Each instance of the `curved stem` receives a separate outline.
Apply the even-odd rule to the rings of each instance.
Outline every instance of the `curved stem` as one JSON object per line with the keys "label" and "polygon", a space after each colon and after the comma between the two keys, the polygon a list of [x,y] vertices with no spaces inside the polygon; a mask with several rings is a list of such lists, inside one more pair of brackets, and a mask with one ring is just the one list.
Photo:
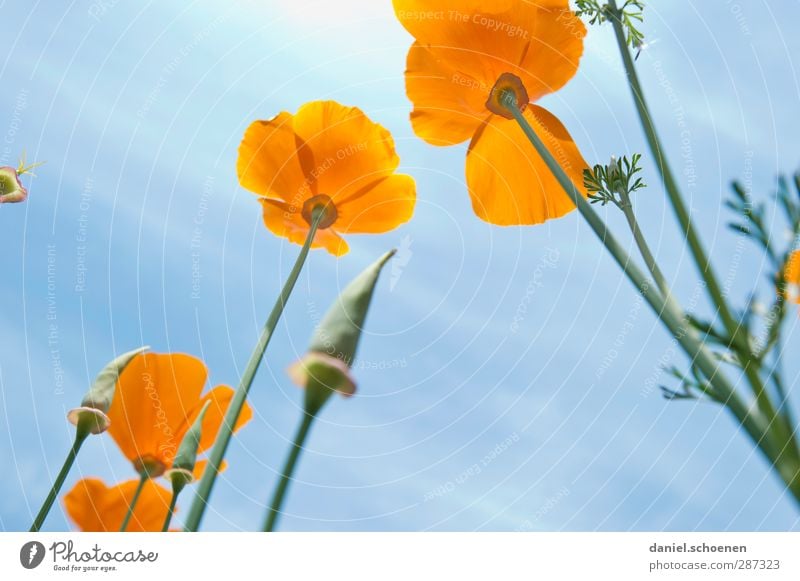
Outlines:
{"label": "curved stem", "polygon": [[218,473],[232,436],[233,430],[240,415],[265,352],[305,262],[320,223],[325,215],[324,208],[318,208],[313,213],[309,233],[302,249],[269,316],[226,413],[208,460],[206,468],[198,486],[198,490],[190,509],[184,530],[194,532],[198,530]]}
{"label": "curved stem", "polygon": [[687,324],[685,314],[658,292],[653,292],[652,284],[634,263],[624,249],[614,238],[603,221],[584,198],[522,114],[516,104],[516,98],[510,94],[504,96],[502,102],[512,115],[573,203],[629,279],[642,294],[648,304],[701,372],[707,377],[715,392],[716,398],[726,405],[762,452],[776,468],[798,503],[800,503],[800,465],[789,460],[784,453],[785,447],[778,444],[770,437],[769,427],[765,418],[743,402],[736,390],[721,370],[718,361],[700,340],[696,332]]}
{"label": "curved stem", "polygon": [[666,280],[645,239],[636,219],[631,199],[629,193],[621,190],[620,194],[621,202],[619,206],[625,216],[640,252],[655,281],[665,298],[671,296],[670,288]]}
{"label": "curved stem", "polygon": [[787,423],[791,426],[795,425],[794,415],[791,408],[791,404],[788,392],[784,386],[783,380],[782,361],[782,355],[783,347],[782,342],[779,337],[776,342],[775,361],[771,374],[779,399],[778,409],[784,416]]}
{"label": "curved stem", "polygon": [[141,476],[133,497],[128,507],[128,509],[120,528],[120,532],[125,532],[132,516],[134,510],[145,484],[149,478],[149,476],[145,471]]}
{"label": "curved stem", "polygon": [[316,416],[304,410],[302,421],[297,432],[289,455],[285,463],[280,480],[273,496],[265,521],[263,531],[268,532],[273,532],[278,518],[280,514],[285,495],[294,472],[297,461],[312,424]]}
{"label": "curved stem", "polygon": [[648,144],[657,166],[673,209],[689,244],[691,251],[712,301],[717,308],[724,325],[733,340],[738,340],[741,336],[742,330],[732,315],[718,282],[707,254],[692,222],[691,217],[682,197],[671,169],[663,153],[663,147],[656,131],[652,116],[646,103],[636,70],[626,41],[619,10],[614,0],[608,0],[612,15],[611,21],[614,29],[618,47],[622,57],[628,81]]}
{"label": "curved stem", "polygon": [[181,484],[173,484],[173,488],[172,495],[170,503],[168,510],[161,532],[168,532],[171,521],[174,514],[175,509],[178,497],[180,493],[183,489],[185,485]]}
{"label": "curved stem", "polygon": [[637,111],[651,151],[664,184],[667,194],[701,275],[710,298],[717,310],[731,341],[731,345],[742,359],[744,371],[760,409],[768,419],[770,432],[774,432],[783,450],[791,456],[800,465],[800,451],[793,435],[793,428],[786,424],[784,417],[778,415],[770,399],[765,384],[760,375],[758,363],[754,357],[746,329],[736,321],[726,300],[705,249],[698,235],[671,169],[663,153],[663,147],[659,138],[648,106],[626,41],[620,12],[615,0],[607,0],[615,35]]}
{"label": "curved stem", "polygon": [[80,427],[76,431],[76,436],[70,451],[67,456],[62,467],[55,480],[29,531],[30,532],[38,532],[41,528],[68,474],[71,469],[83,443],[91,432]]}

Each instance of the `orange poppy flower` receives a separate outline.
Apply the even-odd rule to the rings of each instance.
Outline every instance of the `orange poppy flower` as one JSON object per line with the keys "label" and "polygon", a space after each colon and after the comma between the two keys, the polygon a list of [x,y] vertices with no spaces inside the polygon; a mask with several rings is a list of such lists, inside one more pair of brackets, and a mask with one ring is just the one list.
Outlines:
{"label": "orange poppy flower", "polygon": [[[88,478],[80,480],[65,496],[63,500],[68,516],[82,532],[114,532],[119,531],[139,483],[139,480],[131,480],[108,488],[100,479]],[[172,493],[152,480],[148,480],[143,487],[134,509],[126,530],[130,532],[156,532],[161,531],[171,499]]]}
{"label": "orange poppy flower", "polygon": [[[199,359],[183,354],[163,354],[147,353],[136,356],[128,365],[119,377],[113,402],[108,413],[111,424],[108,431],[123,453],[133,464],[138,473],[146,472],[152,477],[159,476],[169,469],[183,437],[190,428],[207,401],[211,402],[204,419],[198,455],[212,446],[234,393],[229,386],[217,386],[201,397],[208,375],[206,366]],[[252,410],[246,405],[236,425],[237,430],[252,418]],[[206,462],[198,462],[195,468],[195,478],[201,475]]]}
{"label": "orange poppy flower", "polygon": [[396,16],[416,40],[407,54],[406,91],[414,106],[411,121],[416,134],[429,143],[442,146],[458,144],[470,140],[466,164],[466,179],[474,211],[482,220],[499,225],[537,224],[567,214],[575,207],[529,142],[516,122],[500,104],[500,96],[507,91],[512,92],[525,117],[584,196],[583,172],[588,166],[570,135],[557,118],[532,102],[564,86],[575,74],[583,51],[584,25],[569,8],[568,0],[393,0]]}
{"label": "orange poppy flower", "polygon": [[799,304],[800,304],[800,250],[796,250],[791,255],[786,266],[784,274],[786,289],[785,294],[788,299]]}
{"label": "orange poppy flower", "polygon": [[313,247],[323,247],[336,256],[345,254],[349,247],[340,234],[379,233],[390,231],[411,218],[416,200],[415,183],[411,176],[395,174],[399,161],[391,134],[381,126],[373,122],[358,108],[345,107],[331,100],[304,104],[295,115],[284,112],[269,120],[251,123],[239,148],[237,170],[241,186],[259,195],[266,227],[276,235],[288,238],[293,243],[303,244],[308,235],[312,210],[317,206],[325,207],[327,213],[313,241]]}

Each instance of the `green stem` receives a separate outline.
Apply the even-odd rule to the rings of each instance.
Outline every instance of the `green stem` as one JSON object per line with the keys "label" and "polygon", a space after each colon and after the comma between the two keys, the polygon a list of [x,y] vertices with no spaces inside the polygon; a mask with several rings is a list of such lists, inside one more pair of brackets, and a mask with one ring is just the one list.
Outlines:
{"label": "green stem", "polygon": [[628,191],[620,191],[620,195],[621,201],[618,205],[625,216],[640,252],[659,289],[666,299],[671,297],[671,293],[670,288],[666,280],[645,239],[636,219],[631,199]]}
{"label": "green stem", "polygon": [[127,528],[138,500],[147,481],[150,478],[146,471],[141,476],[138,484],[130,503],[126,514],[120,528],[120,532],[125,532]]}
{"label": "green stem", "polygon": [[174,514],[175,509],[179,494],[185,486],[185,484],[173,482],[173,486],[172,495],[170,503],[166,517],[161,532],[168,532],[170,524]]}
{"label": "green stem", "polygon": [[320,223],[325,215],[324,207],[314,210],[309,232],[306,241],[272,310],[256,345],[226,414],[208,459],[208,463],[198,486],[198,490],[190,509],[185,526],[185,531],[196,532],[199,527],[223,459],[231,439],[234,427],[243,408],[261,361],[303,267]]}
{"label": "green stem", "polygon": [[652,116],[646,103],[639,79],[625,37],[620,12],[614,0],[609,0],[609,6],[613,17],[610,19],[613,25],[617,42],[623,61],[628,81],[645,135],[674,211],[689,244],[691,251],[712,301],[717,308],[724,325],[733,340],[737,340],[741,335],[740,325],[736,322],[726,302],[707,254],[700,240],[682,197],[671,169],[663,153],[663,147],[656,131]]}
{"label": "green stem", "polygon": [[794,419],[790,401],[782,379],[778,372],[775,372],[775,375],[773,379],[779,399],[779,411],[783,416],[785,421],[790,425],[794,425]]}
{"label": "green stem", "polygon": [[769,421],[770,431],[774,430],[781,447],[789,452],[796,462],[800,463],[800,457],[791,426],[786,426],[783,416],[778,416],[759,373],[759,367],[753,356],[750,342],[745,329],[736,321],[724,296],[708,256],[698,235],[671,169],[667,161],[639,80],[625,37],[621,15],[615,0],[609,0],[608,6],[612,15],[611,20],[629,84],[643,129],[675,214],[684,233],[710,298],[716,307],[733,347],[739,354],[743,363],[743,368],[756,398],[757,404]]}
{"label": "green stem", "polygon": [[268,532],[273,532],[278,518],[281,512],[281,508],[298,459],[312,424],[316,416],[304,410],[303,414],[303,418],[297,432],[289,455],[285,463],[279,483],[273,495],[272,501],[265,520],[263,531]]}
{"label": "green stem", "polygon": [[642,294],[646,301],[701,372],[706,376],[713,387],[718,400],[726,405],[762,452],[776,468],[796,499],[800,504],[800,465],[787,461],[782,449],[769,436],[768,427],[764,418],[745,404],[720,368],[716,358],[699,339],[696,332],[687,324],[685,314],[658,292],[653,292],[651,283],[609,231],[603,221],[584,198],[522,114],[516,103],[516,98],[512,93],[502,96],[502,101],[579,211],[629,279]]}
{"label": "green stem", "polygon": [[788,391],[784,388],[782,365],[782,352],[783,348],[782,341],[778,338],[775,349],[775,360],[772,371],[773,382],[780,402],[778,408],[784,416],[788,425],[793,426],[795,425],[794,415],[791,408],[791,404]]}
{"label": "green stem", "polygon": [[[767,338],[764,346],[759,349],[757,356],[759,360],[764,360],[769,353],[775,348],[779,340],[781,331],[785,316],[785,299],[780,296],[773,305],[769,314],[770,320],[767,324],[764,334]],[[779,288],[779,293],[784,291]]]}
{"label": "green stem", "polygon": [[55,480],[29,531],[30,532],[38,532],[43,524],[50,510],[62,487],[65,480],[73,465],[82,445],[90,433],[89,431],[79,426],[76,430],[76,436],[70,451],[67,456],[62,467]]}

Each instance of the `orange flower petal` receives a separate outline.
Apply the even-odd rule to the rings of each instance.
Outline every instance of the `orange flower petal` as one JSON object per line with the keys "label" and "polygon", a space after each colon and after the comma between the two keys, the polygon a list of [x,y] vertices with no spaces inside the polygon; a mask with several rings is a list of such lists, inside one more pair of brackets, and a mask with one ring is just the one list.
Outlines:
{"label": "orange flower petal", "polygon": [[[287,238],[290,242],[302,245],[306,240],[310,227],[301,214],[301,209],[282,202],[262,198],[261,202],[263,209],[263,219],[267,228],[276,235]],[[349,245],[331,228],[318,230],[312,244],[312,248],[324,248],[336,256],[341,256],[349,252]]]}
{"label": "orange flower petal", "polygon": [[566,0],[537,2],[517,2],[506,10],[499,10],[489,2],[476,2],[473,11],[463,8],[439,20],[429,19],[414,23],[413,28],[417,41],[408,53],[406,80],[407,93],[415,106],[412,120],[416,134],[430,143],[441,145],[460,143],[470,136],[469,127],[476,128],[487,111],[485,104],[497,80],[506,72],[520,77],[532,102],[562,87],[575,74],[583,49],[584,25],[569,8]]}
{"label": "orange flower petal", "polygon": [[142,458],[160,461],[165,468],[169,466],[187,429],[186,417],[195,407],[207,378],[207,368],[199,359],[183,354],[163,354],[147,353],[138,356],[126,367],[117,383],[117,390],[108,415],[112,423],[108,431],[127,458],[135,463]]}
{"label": "orange flower petal", "polygon": [[[235,392],[231,387],[221,385],[212,389],[199,400],[194,409],[187,419],[187,427],[183,430],[184,434],[194,422],[207,401],[211,402],[206,413],[202,426],[200,443],[198,449],[198,455],[212,447]],[[246,402],[233,429],[237,431],[252,418],[252,409]]]}
{"label": "orange flower petal", "polygon": [[[90,478],[79,481],[64,497],[63,501],[68,516],[82,532],[112,532],[119,531],[138,484],[138,480],[131,480],[112,487],[107,487],[101,480]],[[167,513],[171,498],[171,492],[153,481],[148,479],[142,490],[126,530],[133,532],[149,532],[160,531]]]}
{"label": "orange flower petal", "polygon": [[796,284],[800,284],[800,249],[791,254],[787,264],[784,276],[788,283]]}
{"label": "orange flower petal", "polygon": [[389,231],[410,220],[413,214],[416,201],[416,188],[414,179],[407,175],[398,174],[390,176],[368,186],[364,190],[340,202],[337,206],[339,216],[336,222],[336,229],[344,233],[381,233]]}
{"label": "orange flower petal", "polygon": [[522,41],[526,41],[525,29],[519,30],[513,27],[525,24],[530,15],[542,10],[565,11],[572,13],[567,0],[393,0],[395,13],[399,21],[414,38],[424,44],[467,48],[469,42],[457,42],[482,29],[495,35],[498,43],[503,43],[505,37],[520,37]]}
{"label": "orange flower petal", "polygon": [[493,86],[487,86],[452,67],[450,63],[417,42],[409,50],[407,58],[406,83],[407,96],[415,106],[411,116],[411,122],[416,135],[434,145],[453,145],[469,140],[486,116],[486,97]]}
{"label": "orange flower petal", "polygon": [[435,34],[437,26],[441,27],[460,18],[475,12],[484,13],[493,13],[505,11],[513,5],[514,0],[393,0],[393,5],[397,18],[407,31],[418,39],[428,39],[431,34]]}
{"label": "orange flower petal", "polygon": [[392,174],[399,164],[391,134],[385,128],[373,122],[358,108],[344,106],[332,101],[320,101],[306,104],[300,108],[294,118],[294,130],[298,137],[305,145],[309,158],[305,163],[310,164],[307,173],[315,183],[315,194],[325,194],[336,202],[341,196],[346,196],[365,185],[364,180],[370,182]]}
{"label": "orange flower petal", "polygon": [[264,121],[256,121],[249,126],[240,145],[237,163],[237,171],[241,186],[260,195],[280,199],[290,203],[294,200],[301,205],[303,200],[312,195],[298,153],[298,144],[293,125],[293,115],[283,112],[272,119]]}
{"label": "orange flower petal", "polygon": [[[193,477],[195,482],[199,481],[202,477],[205,470],[208,464],[208,460],[198,460],[195,465],[193,473]],[[227,468],[227,462],[223,460],[220,466],[219,473],[224,472]]]}
{"label": "orange flower petal", "polygon": [[[496,225],[538,224],[564,215],[576,208],[515,121],[492,115],[476,134],[469,148],[466,170],[467,182],[475,213],[482,219]],[[583,172],[588,166],[568,132],[556,117],[541,107],[529,106],[523,113],[550,151],[582,193],[586,195],[583,185]]]}
{"label": "orange flower petal", "polygon": [[[520,64],[519,74],[532,102],[563,87],[576,73],[583,50],[583,40],[586,34],[586,28],[582,21],[568,7],[559,9],[539,10],[533,22],[528,25],[531,32],[531,42]],[[556,5],[567,3],[554,1],[550,3]]]}
{"label": "orange flower petal", "polygon": [[787,287],[784,293],[787,299],[800,304],[800,249],[791,254],[785,268],[784,276]]}
{"label": "orange flower petal", "polygon": [[[374,187],[391,177],[400,164],[391,134],[383,127],[373,122],[358,108],[344,106],[332,101],[317,101],[302,106],[294,116],[284,113],[270,121],[257,122],[249,128],[240,148],[238,171],[242,185],[262,194],[263,219],[269,230],[298,244],[304,243],[310,228],[302,213],[310,213],[315,202],[323,200],[337,211],[329,213],[330,222],[323,223],[313,242],[313,247],[323,247],[338,257],[348,252],[348,246],[338,233],[347,231],[337,221],[341,204],[349,204],[354,200],[364,197],[354,208],[345,226],[351,225],[359,232],[384,232],[390,223],[399,224],[408,220],[408,189],[405,177],[390,183],[402,184],[402,193],[394,193],[384,187]],[[368,224],[365,208],[381,205],[384,211],[374,213],[376,223]],[[373,190],[391,197],[384,205],[376,199]],[[395,207],[400,214],[394,217],[385,216],[385,209]],[[353,211],[359,215],[358,221],[353,216]]]}

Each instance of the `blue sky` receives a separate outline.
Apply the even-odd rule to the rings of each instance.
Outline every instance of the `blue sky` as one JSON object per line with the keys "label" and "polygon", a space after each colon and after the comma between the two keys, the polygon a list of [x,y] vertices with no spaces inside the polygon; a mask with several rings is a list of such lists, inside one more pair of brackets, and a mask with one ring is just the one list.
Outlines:
{"label": "blue sky", "polygon": [[[393,132],[404,171],[417,177],[419,201],[414,221],[384,236],[350,237],[351,253],[339,261],[321,251],[313,253],[253,388],[254,419],[236,439],[204,525],[211,530],[257,529],[298,418],[301,395],[283,371],[304,350],[318,314],[356,273],[390,247],[401,247],[404,260],[380,282],[356,369],[359,396],[330,403],[312,434],[281,522],[283,530],[800,530],[800,513],[725,411],[708,403],[666,403],[654,386],[667,381],[660,362],[683,366],[684,360],[577,214],[534,228],[495,228],[476,219],[471,210],[463,178],[464,147],[434,149],[412,135],[402,75],[410,37],[395,20],[388,0],[264,2],[78,2],[5,2],[0,104],[1,165],[14,165],[23,148],[32,160],[47,160],[30,183],[29,202],[0,209],[4,251],[0,256],[0,459],[6,468],[0,486],[0,530],[27,529],[69,446],[72,430],[64,419],[106,360],[142,344],[201,356],[209,366],[212,384],[236,384],[259,330],[298,250],[264,230],[253,195],[239,188],[234,170],[237,146],[248,123],[320,98],[358,106]],[[726,230],[722,203],[732,178],[749,179],[755,195],[768,196],[778,173],[797,170],[800,86],[792,55],[800,54],[800,39],[793,33],[800,9],[795,1],[651,3],[643,30],[652,42],[637,64],[691,208],[732,296],[743,301],[766,272],[760,256]],[[611,155],[646,151],[609,28],[591,29],[580,71],[565,89],[541,101],[568,126],[590,164],[607,161]],[[636,195],[641,222],[680,299],[702,313],[708,308],[647,155],[647,189]],[[66,487],[84,475],[115,482],[135,476],[109,437],[97,437],[86,445]],[[45,527],[57,531],[69,525],[59,507]],[[628,245],[622,217],[608,211],[610,225]],[[795,319],[787,327],[787,353],[799,346]],[[800,368],[788,359],[787,381],[795,386]]]}

